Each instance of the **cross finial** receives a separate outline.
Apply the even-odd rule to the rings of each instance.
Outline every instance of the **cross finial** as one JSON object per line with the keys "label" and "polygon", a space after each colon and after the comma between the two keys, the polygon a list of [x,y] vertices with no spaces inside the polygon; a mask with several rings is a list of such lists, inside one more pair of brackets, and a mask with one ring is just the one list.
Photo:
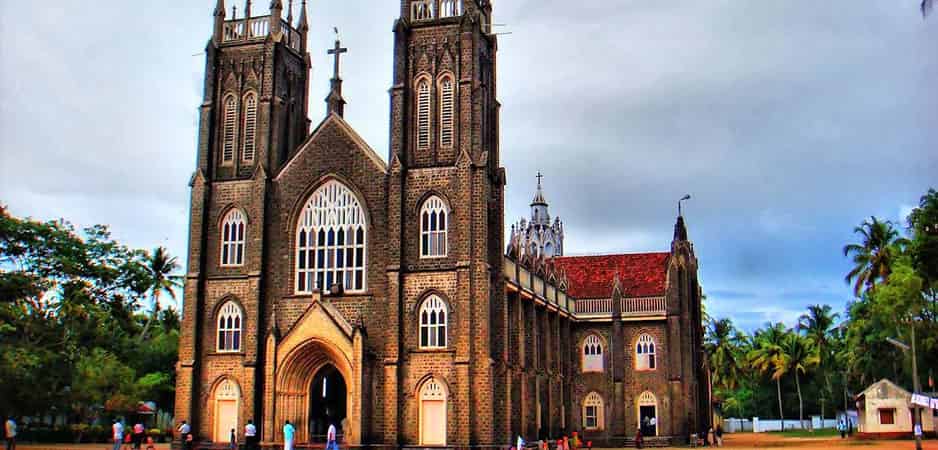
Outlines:
{"label": "cross finial", "polygon": [[340,80],[340,58],[342,53],[347,53],[349,49],[341,47],[339,36],[338,28],[334,26],[334,31],[336,35],[335,44],[333,49],[329,49],[327,53],[335,56],[334,65],[334,74],[333,79]]}
{"label": "cross finial", "polygon": [[543,177],[543,176],[540,171],[538,171],[536,177],[538,181],[538,186],[542,185],[541,184],[541,181]]}

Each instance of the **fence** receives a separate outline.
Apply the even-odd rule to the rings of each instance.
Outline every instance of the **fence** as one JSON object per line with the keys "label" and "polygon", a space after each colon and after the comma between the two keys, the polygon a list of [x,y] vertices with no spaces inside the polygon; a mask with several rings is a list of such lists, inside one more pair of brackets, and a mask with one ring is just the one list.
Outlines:
{"label": "fence", "polygon": [[804,424],[797,419],[773,420],[754,418],[753,419],[729,418],[724,419],[723,425],[725,431],[729,433],[742,432],[762,432],[791,430],[808,429],[812,427],[815,429],[825,429],[835,428],[837,423],[837,419],[822,419],[818,416],[814,416],[805,419]]}

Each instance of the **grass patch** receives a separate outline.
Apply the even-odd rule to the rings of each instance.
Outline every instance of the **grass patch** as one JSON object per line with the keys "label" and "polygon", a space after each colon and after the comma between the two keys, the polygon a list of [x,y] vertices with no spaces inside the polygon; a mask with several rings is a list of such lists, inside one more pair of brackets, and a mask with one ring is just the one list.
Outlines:
{"label": "grass patch", "polygon": [[788,438],[822,438],[839,437],[840,434],[838,430],[834,429],[817,429],[813,431],[798,429],[800,430],[787,430],[783,432],[771,432],[771,434],[781,436]]}

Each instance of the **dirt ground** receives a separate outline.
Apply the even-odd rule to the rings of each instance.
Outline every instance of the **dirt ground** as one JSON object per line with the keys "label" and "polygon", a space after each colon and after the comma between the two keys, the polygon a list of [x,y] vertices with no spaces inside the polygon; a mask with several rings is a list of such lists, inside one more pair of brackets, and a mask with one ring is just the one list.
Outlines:
{"label": "dirt ground", "polygon": [[[769,433],[736,433],[726,435],[724,448],[741,449],[752,449],[775,448],[813,450],[829,450],[833,448],[840,448],[860,450],[914,450],[914,441],[908,440],[864,440],[850,439],[842,440],[838,437],[832,438],[801,438],[785,437]],[[23,450],[111,450],[110,446],[103,444],[84,444],[80,445],[68,444],[18,444],[17,448]],[[938,450],[938,440],[930,439],[923,441],[923,450]],[[157,444],[157,450],[169,450],[169,444]]]}

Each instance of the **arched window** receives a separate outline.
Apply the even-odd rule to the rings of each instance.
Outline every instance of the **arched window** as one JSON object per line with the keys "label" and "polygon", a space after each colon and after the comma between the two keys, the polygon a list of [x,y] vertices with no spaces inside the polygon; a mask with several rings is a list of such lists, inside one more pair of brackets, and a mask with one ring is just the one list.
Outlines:
{"label": "arched window", "polygon": [[217,332],[218,336],[217,343],[217,350],[220,352],[237,352],[241,351],[242,322],[242,313],[240,308],[236,303],[229,301],[221,307],[218,314],[217,327]]}
{"label": "arched window", "polygon": [[417,106],[416,104],[417,146],[418,149],[427,149],[430,145],[430,126],[431,102],[430,81],[426,78],[420,78],[417,82]]}
{"label": "arched window", "polygon": [[583,372],[601,372],[604,370],[603,351],[602,343],[599,337],[595,334],[591,334],[584,339],[583,350],[583,357],[582,362]]}
{"label": "arched window", "polygon": [[366,289],[364,271],[366,260],[366,222],[365,213],[356,195],[344,185],[334,180],[329,180],[312,194],[300,215],[297,232],[296,287],[297,292],[306,293],[319,289],[324,291],[339,283],[348,292],[362,292]]}
{"label": "arched window", "polygon": [[239,266],[243,264],[245,241],[245,222],[243,212],[239,209],[232,209],[225,217],[222,227],[221,252],[221,266]]}
{"label": "arched window", "polygon": [[236,383],[230,379],[225,379],[216,387],[214,397],[215,401],[214,404],[215,411],[214,418],[215,423],[213,429],[213,441],[219,443],[228,443],[230,440],[230,429],[239,429],[238,422],[238,415],[240,396],[240,390]]}
{"label": "arched window", "polygon": [[424,202],[420,212],[421,228],[421,244],[420,253],[421,257],[443,257],[447,255],[447,244],[448,210],[446,205],[440,197],[436,196],[432,196]]}
{"label": "arched window", "polygon": [[460,0],[440,0],[440,18],[452,17],[457,16],[461,14],[460,7]]}
{"label": "arched window", "polygon": [[544,255],[545,257],[549,257],[553,256],[553,249],[552,244],[548,242],[549,243],[545,244],[544,251]]}
{"label": "arched window", "polygon": [[420,415],[419,419],[420,425],[420,445],[446,446],[447,406],[447,392],[444,386],[434,378],[429,378],[420,389]]}
{"label": "arched window", "polygon": [[583,407],[583,425],[586,430],[602,430],[604,422],[603,413],[604,406],[602,398],[596,391],[589,393],[584,400]]}
{"label": "arched window", "polygon": [[445,348],[447,345],[447,308],[445,302],[439,297],[435,295],[430,295],[423,303],[419,311],[420,321],[420,348]]}
{"label": "arched window", "polygon": [[244,103],[245,107],[244,130],[244,148],[242,154],[242,159],[247,162],[252,162],[255,157],[255,152],[257,112],[257,97],[255,93],[251,92],[245,98]]}
{"label": "arched window", "polygon": [[237,128],[238,109],[237,100],[234,95],[229,95],[225,100],[224,104],[223,129],[223,147],[222,162],[227,164],[232,162],[234,158],[235,140]]}
{"label": "arched window", "polygon": [[636,344],[636,370],[656,370],[656,352],[655,341],[650,335],[642,334],[639,338]]}
{"label": "arched window", "polygon": [[452,75],[447,74],[442,76],[439,83],[440,91],[440,143],[441,147],[453,147],[455,136],[455,87]]}

